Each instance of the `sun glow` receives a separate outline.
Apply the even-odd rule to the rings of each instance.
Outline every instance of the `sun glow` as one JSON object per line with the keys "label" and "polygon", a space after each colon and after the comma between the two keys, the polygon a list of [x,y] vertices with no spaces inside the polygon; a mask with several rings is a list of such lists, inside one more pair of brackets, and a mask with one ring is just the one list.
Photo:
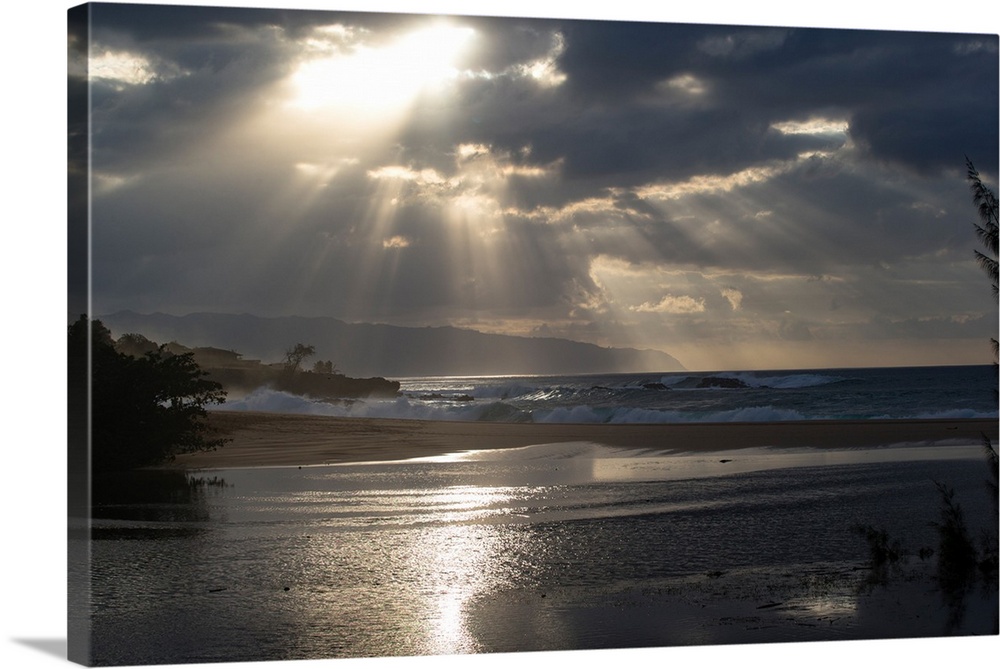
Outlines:
{"label": "sun glow", "polygon": [[370,46],[361,42],[352,44],[347,50],[316,47],[323,38],[341,41],[357,37],[353,34],[340,31],[318,33],[310,42],[314,49],[329,55],[302,62],[291,79],[295,92],[292,105],[303,110],[336,109],[359,113],[375,113],[398,110],[422,93],[442,86],[459,75],[456,62],[475,34],[474,29],[442,23],[412,32],[389,44],[382,46]]}
{"label": "sun glow", "polygon": [[438,655],[483,652],[469,620],[469,610],[481,595],[500,590],[508,581],[510,572],[506,568],[507,557],[517,545],[517,539],[499,525],[490,522],[491,518],[506,516],[513,499],[508,489],[499,487],[455,486],[427,496],[422,501],[435,515],[436,521],[400,534],[401,548],[407,556],[407,566],[416,577],[413,581],[424,595],[421,600],[423,628],[418,632],[424,639],[424,652]]}

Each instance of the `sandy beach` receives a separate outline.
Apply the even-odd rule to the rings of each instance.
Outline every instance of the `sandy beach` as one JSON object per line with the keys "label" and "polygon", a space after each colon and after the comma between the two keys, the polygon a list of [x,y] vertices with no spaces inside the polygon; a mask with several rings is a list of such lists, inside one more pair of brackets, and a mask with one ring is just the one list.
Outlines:
{"label": "sandy beach", "polygon": [[983,433],[997,441],[998,421],[986,419],[934,420],[798,421],[762,423],[606,424],[537,424],[350,418],[278,413],[213,411],[209,417],[210,426],[232,441],[214,451],[178,456],[171,466],[192,469],[243,467],[314,465],[350,462],[395,460],[482,449],[514,448],[537,444],[584,441],[615,447],[678,452],[700,452],[746,448],[872,448],[897,444],[919,444],[978,443]]}

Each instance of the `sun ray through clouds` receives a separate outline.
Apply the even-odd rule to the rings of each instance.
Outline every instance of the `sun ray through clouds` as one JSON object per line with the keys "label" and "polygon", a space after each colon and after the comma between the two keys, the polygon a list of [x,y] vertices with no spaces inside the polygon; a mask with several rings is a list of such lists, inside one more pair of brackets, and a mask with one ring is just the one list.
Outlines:
{"label": "sun ray through clouds", "polygon": [[[978,276],[955,225],[967,204],[960,170],[946,157],[978,137],[964,128],[985,128],[979,106],[954,107],[951,88],[995,70],[995,41],[969,36],[877,36],[856,35],[858,47],[830,32],[827,53],[802,40],[806,32],[684,26],[585,25],[569,21],[351,13],[286,15],[262,12],[244,20],[207,13],[189,19],[198,31],[162,41],[145,32],[102,26],[91,45],[89,73],[78,56],[70,75],[89,78],[93,100],[93,199],[102,227],[97,231],[95,287],[103,311],[152,305],[166,311],[232,309],[423,325],[459,325],[496,332],[558,336],[611,346],[634,346],[681,352],[693,367],[723,354],[752,365],[761,346],[771,346],[779,356],[795,346],[831,349],[833,343],[909,337],[906,324],[971,324],[990,315],[956,287]],[[975,334],[974,326],[941,325],[941,332]],[[138,298],[117,287],[146,282]],[[855,79],[878,86],[840,88]]]}
{"label": "sun ray through clouds", "polygon": [[[261,295],[286,293],[280,310],[289,313],[321,302],[338,312],[352,305],[387,300],[401,259],[411,241],[405,230],[397,230],[397,216],[407,194],[436,180],[432,169],[413,175],[392,164],[373,170],[366,166],[397,152],[399,131],[418,101],[436,100],[446,108],[462,55],[475,45],[475,30],[444,19],[421,19],[387,39],[368,29],[345,22],[315,27],[301,35],[275,28],[271,31],[281,48],[299,55],[287,74],[257,94],[263,103],[248,108],[205,141],[192,146],[183,158],[191,181],[209,181],[211,174],[256,170],[261,196],[253,207],[246,205],[237,242],[231,256],[232,270],[259,289]],[[278,284],[264,278],[283,264],[286,268]],[[292,256],[290,250],[308,239],[307,252]],[[226,192],[215,193],[224,202]]]}

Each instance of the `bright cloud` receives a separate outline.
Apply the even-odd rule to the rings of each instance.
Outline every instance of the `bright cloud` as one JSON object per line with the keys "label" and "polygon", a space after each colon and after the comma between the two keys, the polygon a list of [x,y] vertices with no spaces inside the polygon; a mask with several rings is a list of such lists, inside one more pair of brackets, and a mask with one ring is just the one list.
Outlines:
{"label": "bright cloud", "polygon": [[472,70],[465,70],[460,73],[460,78],[473,81],[478,80],[491,81],[505,79],[530,81],[542,89],[555,88],[563,84],[567,79],[567,75],[559,69],[559,60],[565,49],[565,39],[561,32],[555,32],[550,35],[551,45],[546,53],[540,57],[516,62],[501,69],[494,71],[488,69]]}
{"label": "bright cloud", "polygon": [[177,66],[162,63],[156,64],[144,55],[127,51],[96,47],[89,60],[88,74],[92,80],[110,82],[121,90],[123,86],[137,86],[146,85],[156,81],[170,80],[188,74]]}
{"label": "bright cloud", "polygon": [[834,119],[819,117],[811,117],[803,121],[793,120],[772,123],[770,127],[781,133],[788,135],[840,135],[848,133],[849,123],[843,119]]}
{"label": "bright cloud", "polygon": [[410,240],[403,236],[396,235],[382,241],[383,248],[390,249],[401,249],[409,247],[411,243]]}
{"label": "bright cloud", "polygon": [[552,46],[543,58],[515,66],[512,71],[532,80],[544,87],[557,87],[566,81],[566,75],[559,70],[558,61],[565,48],[565,39],[561,33],[553,33],[552,38]]}
{"label": "bright cloud", "polygon": [[743,299],[743,295],[741,291],[733,288],[723,288],[720,292],[729,302],[733,311],[740,311]]}
{"label": "bright cloud", "polygon": [[422,185],[442,185],[450,182],[435,169],[427,168],[417,170],[410,167],[395,165],[389,165],[370,170],[366,173],[370,178],[376,180],[397,180],[413,182]]}
{"label": "bright cloud", "polygon": [[704,299],[698,299],[688,296],[681,296],[665,295],[658,303],[647,302],[637,306],[628,307],[630,310],[639,313],[683,314],[700,313],[705,311],[705,303]]}
{"label": "bright cloud", "polygon": [[767,182],[780,175],[788,173],[807,161],[831,156],[831,152],[811,151],[802,153],[792,160],[774,161],[765,164],[753,166],[730,174],[719,174],[697,175],[684,181],[676,182],[653,183],[636,189],[636,194],[643,198],[665,200],[675,200],[689,195],[730,192],[736,189]]}
{"label": "bright cloud", "polygon": [[701,79],[691,74],[681,74],[664,81],[661,87],[680,92],[690,96],[703,96],[708,90],[707,83]]}

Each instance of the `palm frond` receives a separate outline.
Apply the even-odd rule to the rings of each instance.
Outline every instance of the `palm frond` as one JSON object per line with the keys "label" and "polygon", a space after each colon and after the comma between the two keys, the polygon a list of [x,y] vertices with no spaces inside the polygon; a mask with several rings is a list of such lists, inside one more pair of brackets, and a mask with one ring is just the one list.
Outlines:
{"label": "palm frond", "polygon": [[992,480],[986,481],[986,486],[994,505],[994,513],[998,513],[998,483],[1000,483],[1000,462],[997,451],[994,447],[991,440],[986,434],[982,434],[982,446],[986,457],[990,475]]}
{"label": "palm frond", "polygon": [[998,202],[996,194],[987,186],[983,182],[979,173],[969,158],[966,156],[967,177],[973,197],[973,203],[977,206],[980,222],[974,225],[979,241],[992,256],[978,250],[974,251],[977,262],[991,280],[994,298],[1000,301],[1000,289],[998,289],[998,241],[1000,241],[1000,229],[998,229]]}
{"label": "palm frond", "polygon": [[993,283],[996,284],[998,280],[998,272],[1000,272],[998,268],[998,260],[990,257],[978,251],[974,251],[975,257],[977,262],[980,266],[987,274]]}
{"label": "palm frond", "polygon": [[986,226],[974,224],[977,236],[982,244],[992,251],[994,255],[997,255],[998,233],[998,229],[996,225],[990,226]]}
{"label": "palm frond", "polygon": [[[973,202],[977,207],[980,218],[983,223],[982,227],[987,230],[991,230],[995,240],[998,221],[998,204],[997,195],[984,183],[978,171],[968,157],[966,157],[967,177],[973,197]],[[996,246],[991,251],[997,253]]]}

